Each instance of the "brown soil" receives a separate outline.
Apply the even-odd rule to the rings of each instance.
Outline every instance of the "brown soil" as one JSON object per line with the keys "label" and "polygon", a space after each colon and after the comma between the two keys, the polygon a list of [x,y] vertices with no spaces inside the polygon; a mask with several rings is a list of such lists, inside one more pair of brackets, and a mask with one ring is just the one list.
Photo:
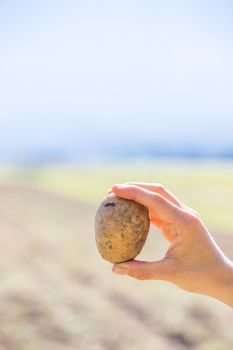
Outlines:
{"label": "brown soil", "polygon": [[[233,339],[232,329],[233,317],[231,309],[216,301],[205,297],[188,294],[164,282],[140,282],[132,279],[119,277],[111,273],[111,265],[100,258],[95,245],[94,234],[94,218],[95,208],[85,203],[70,200],[28,187],[0,185],[0,241],[1,245],[0,264],[1,281],[0,288],[0,350],[11,350],[109,350],[134,349],[146,350],[153,349],[168,350],[193,349],[197,350],[208,349],[218,349],[225,350],[232,349]],[[156,231],[145,247],[144,254],[152,257],[154,249],[157,253],[167,247]],[[233,237],[226,234],[217,234],[216,241],[233,257]]]}

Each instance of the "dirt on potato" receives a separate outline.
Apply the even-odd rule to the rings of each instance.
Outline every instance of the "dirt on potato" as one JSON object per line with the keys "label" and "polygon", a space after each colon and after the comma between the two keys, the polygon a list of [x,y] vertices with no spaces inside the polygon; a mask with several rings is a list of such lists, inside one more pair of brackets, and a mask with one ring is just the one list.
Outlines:
{"label": "dirt on potato", "polygon": [[114,195],[109,195],[100,204],[97,210],[95,219],[96,241],[98,249],[102,257],[112,263],[118,263],[134,259],[141,251],[144,245],[148,235],[150,224],[148,209],[142,205],[133,201],[118,197]]}

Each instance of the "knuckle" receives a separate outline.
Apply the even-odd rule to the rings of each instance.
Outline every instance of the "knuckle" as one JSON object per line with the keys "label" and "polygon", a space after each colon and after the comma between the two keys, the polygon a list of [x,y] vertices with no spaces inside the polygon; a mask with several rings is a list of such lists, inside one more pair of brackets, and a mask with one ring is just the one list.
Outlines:
{"label": "knuckle", "polygon": [[165,200],[165,198],[158,193],[153,193],[152,195],[152,199],[153,199],[158,203],[162,205],[164,204]]}
{"label": "knuckle", "polygon": [[199,219],[201,219],[201,217],[199,213],[194,210],[192,210],[192,213]]}
{"label": "knuckle", "polygon": [[186,218],[191,225],[195,226],[199,226],[200,224],[200,218],[196,213],[192,211],[193,212],[187,212],[186,214]]}
{"label": "knuckle", "polygon": [[135,197],[137,194],[137,187],[134,185],[130,185],[128,189],[128,193],[132,196]]}
{"label": "knuckle", "polygon": [[159,192],[164,193],[166,192],[166,190],[165,186],[159,183],[155,183],[154,185],[155,189]]}

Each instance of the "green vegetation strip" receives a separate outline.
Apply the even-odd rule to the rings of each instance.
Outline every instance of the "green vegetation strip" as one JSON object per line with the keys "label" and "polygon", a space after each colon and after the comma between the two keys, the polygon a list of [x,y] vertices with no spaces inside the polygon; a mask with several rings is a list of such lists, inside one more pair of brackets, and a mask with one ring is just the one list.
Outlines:
{"label": "green vegetation strip", "polygon": [[188,205],[198,211],[208,225],[218,231],[227,232],[233,232],[233,164],[220,162],[216,163],[212,162],[206,163],[197,162],[193,163],[187,163],[168,161],[151,162],[141,161],[128,163],[92,165],[86,166],[55,166],[36,168],[0,168],[0,179],[4,182],[19,184],[27,184],[51,191],[70,198],[77,199],[95,204],[103,198],[106,192],[111,185],[115,183],[122,183],[130,181],[157,182],[164,184]]}

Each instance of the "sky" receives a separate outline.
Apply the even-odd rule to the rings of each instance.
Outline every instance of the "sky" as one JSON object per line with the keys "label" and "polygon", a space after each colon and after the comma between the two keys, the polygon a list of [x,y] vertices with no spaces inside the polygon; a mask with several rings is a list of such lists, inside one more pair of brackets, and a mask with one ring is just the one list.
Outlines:
{"label": "sky", "polygon": [[0,157],[37,151],[56,150],[87,152],[95,152],[120,147],[139,147],[144,144],[159,144],[168,148],[190,147],[211,150],[233,148],[233,2],[224,0],[215,1],[141,0],[96,1],[86,0],[47,0],[33,1],[0,0]]}

